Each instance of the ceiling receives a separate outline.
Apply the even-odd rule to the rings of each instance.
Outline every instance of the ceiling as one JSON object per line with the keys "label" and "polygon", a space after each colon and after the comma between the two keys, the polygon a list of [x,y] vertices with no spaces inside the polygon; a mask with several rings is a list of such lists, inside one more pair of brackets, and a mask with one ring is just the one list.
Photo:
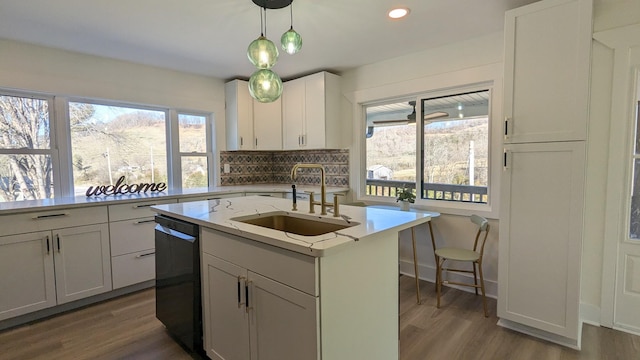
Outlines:
{"label": "ceiling", "polygon": [[[246,49],[249,43],[260,35],[260,10],[251,0],[190,0],[170,1],[148,0],[90,0],[0,0],[0,37],[30,43],[225,79],[249,77],[254,69],[246,58]],[[322,70],[341,72],[352,68],[499,31],[503,28],[505,10],[515,8],[538,0],[293,0],[293,26],[303,36],[303,47],[300,53],[291,55],[281,52],[278,62],[273,68],[284,80]],[[278,45],[281,34],[289,28],[290,16],[288,8],[267,11],[267,36]],[[408,17],[402,20],[392,20],[386,17],[387,11],[397,5],[409,7],[411,11]]]}

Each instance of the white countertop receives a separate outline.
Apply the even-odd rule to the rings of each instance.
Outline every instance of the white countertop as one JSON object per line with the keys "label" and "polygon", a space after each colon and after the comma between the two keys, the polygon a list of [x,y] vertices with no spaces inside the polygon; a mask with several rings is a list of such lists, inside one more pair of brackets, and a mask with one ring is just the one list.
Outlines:
{"label": "white countertop", "polygon": [[[256,184],[254,185],[226,186],[219,186],[207,188],[193,189],[178,191],[168,190],[164,192],[120,195],[96,196],[88,197],[84,196],[70,197],[59,197],[51,199],[33,200],[6,202],[0,202],[0,215],[31,211],[52,210],[63,208],[81,207],[97,205],[101,205],[159,199],[167,199],[180,197],[197,196],[218,195],[241,192],[277,192],[284,193],[291,192],[291,184]],[[320,191],[320,187],[308,186],[297,186],[297,191],[301,193],[305,191],[313,191],[319,195]],[[349,191],[349,188],[341,187],[327,187],[326,192],[344,192]]]}
{"label": "white countertop", "polygon": [[262,215],[274,212],[296,214],[340,222],[347,221],[341,217],[334,217],[330,214],[323,216],[319,215],[320,207],[316,205],[316,214],[308,214],[309,205],[307,201],[298,201],[298,212],[291,211],[292,201],[288,199],[254,196],[215,200],[157,205],[152,207],[156,212],[197,224],[201,226],[221,231],[316,257],[329,255],[345,246],[352,245],[359,241],[366,241],[367,236],[384,231],[395,233],[393,240],[397,240],[398,231],[430,221],[429,213],[390,210],[371,207],[360,207],[340,205],[340,214],[346,216],[348,221],[360,223],[338,231],[316,236],[304,236],[240,222],[231,219],[243,216],[254,215]]}

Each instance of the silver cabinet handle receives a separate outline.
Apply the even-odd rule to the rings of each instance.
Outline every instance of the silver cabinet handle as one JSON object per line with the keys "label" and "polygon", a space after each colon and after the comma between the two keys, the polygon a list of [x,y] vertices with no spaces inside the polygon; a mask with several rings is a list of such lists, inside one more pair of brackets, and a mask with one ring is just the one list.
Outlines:
{"label": "silver cabinet handle", "polygon": [[509,138],[509,134],[508,127],[511,120],[509,117],[505,117],[504,122],[504,138],[507,139]]}
{"label": "silver cabinet handle", "polygon": [[46,236],[46,242],[47,254],[50,254],[50,249],[49,236]]}
{"label": "silver cabinet handle", "polygon": [[237,279],[237,297],[238,309],[240,309],[243,305],[247,304],[246,303],[242,301],[246,299],[246,294],[245,292],[245,296],[242,296],[242,292],[243,288],[246,290],[246,278],[242,276],[238,276]]}
{"label": "silver cabinet handle", "polygon": [[249,280],[245,282],[245,309],[246,313],[249,313],[252,309],[249,302],[250,296],[250,295],[249,291],[252,286],[252,281]]}
{"label": "silver cabinet handle", "polygon": [[155,251],[147,253],[137,255],[136,258],[142,258],[155,255]]}
{"label": "silver cabinet handle", "polygon": [[59,234],[56,234],[56,238],[57,246],[58,253],[60,253],[61,246],[60,245],[60,239]]}

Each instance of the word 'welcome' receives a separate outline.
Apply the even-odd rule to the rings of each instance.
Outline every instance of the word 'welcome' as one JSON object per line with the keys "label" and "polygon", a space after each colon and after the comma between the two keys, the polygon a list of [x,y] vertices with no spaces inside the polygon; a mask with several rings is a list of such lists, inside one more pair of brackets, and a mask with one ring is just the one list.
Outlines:
{"label": "word 'welcome'", "polygon": [[125,176],[121,176],[117,181],[115,185],[100,185],[93,187],[94,186],[89,187],[86,193],[86,197],[101,195],[113,195],[133,193],[146,193],[147,191],[154,192],[161,192],[167,189],[167,185],[161,182],[156,184],[155,183],[125,184]]}

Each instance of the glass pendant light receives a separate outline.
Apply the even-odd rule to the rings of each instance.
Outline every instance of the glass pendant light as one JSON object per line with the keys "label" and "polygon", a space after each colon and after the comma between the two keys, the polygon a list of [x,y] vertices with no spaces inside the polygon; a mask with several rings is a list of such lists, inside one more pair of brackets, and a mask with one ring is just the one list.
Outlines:
{"label": "glass pendant light", "polygon": [[247,55],[251,63],[259,69],[268,69],[274,66],[278,58],[279,53],[274,43],[262,35],[252,42],[251,42],[247,50]]}
{"label": "glass pendant light", "polygon": [[250,43],[247,50],[247,56],[250,62],[259,69],[269,69],[274,66],[278,58],[279,54],[278,50],[274,43],[265,37],[266,27],[266,8],[264,12],[264,32],[263,29],[263,22],[262,13],[263,9],[261,7],[261,35],[255,40]]}
{"label": "glass pendant light", "polygon": [[283,86],[281,78],[276,73],[269,69],[259,69],[250,76],[249,83],[249,91],[252,97],[262,103],[269,103],[278,99],[281,95],[283,90]]}
{"label": "glass pendant light", "polygon": [[292,10],[293,5],[291,3],[290,8],[290,23],[291,25],[289,30],[282,35],[281,40],[282,49],[289,54],[294,54],[301,50],[302,44],[302,38],[299,33],[298,33],[293,29]]}

